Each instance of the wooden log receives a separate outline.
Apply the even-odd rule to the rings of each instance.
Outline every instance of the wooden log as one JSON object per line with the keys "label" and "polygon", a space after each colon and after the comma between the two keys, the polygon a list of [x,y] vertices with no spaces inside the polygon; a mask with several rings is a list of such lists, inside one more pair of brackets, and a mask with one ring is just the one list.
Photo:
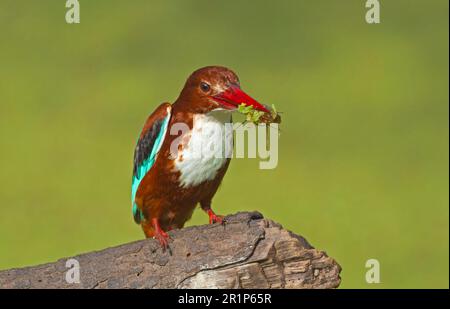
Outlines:
{"label": "wooden log", "polygon": [[[169,243],[170,249],[163,252],[157,240],[147,239],[59,260],[55,262],[36,266],[0,271],[0,288],[176,288],[337,288],[340,283],[340,266],[324,252],[313,248],[304,238],[286,230],[271,220],[266,219],[258,212],[243,212],[225,217],[227,223],[189,227],[169,232],[172,239]],[[73,269],[65,266],[68,259],[75,259],[79,264],[79,283],[68,283],[66,279],[68,270]]]}

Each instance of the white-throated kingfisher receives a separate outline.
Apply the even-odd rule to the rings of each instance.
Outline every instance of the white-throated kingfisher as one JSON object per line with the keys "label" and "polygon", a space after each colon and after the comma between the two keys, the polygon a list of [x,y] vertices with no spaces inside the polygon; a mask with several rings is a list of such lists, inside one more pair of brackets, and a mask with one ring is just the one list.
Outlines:
{"label": "white-throated kingfisher", "polygon": [[[208,214],[210,223],[221,222],[222,218],[214,213],[211,207],[211,202],[222,180],[230,162],[230,156],[221,155],[214,152],[202,152],[201,157],[194,154],[194,145],[199,144],[207,145],[220,143],[228,145],[232,152],[233,142],[233,134],[227,133],[224,129],[225,124],[231,122],[231,112],[241,104],[252,106],[256,110],[268,112],[265,106],[259,103],[241,90],[238,76],[228,68],[217,66],[200,68],[189,76],[178,98],[173,104],[163,103],[149,116],[139,137],[135,150],[132,183],[132,210],[135,222],[140,224],[146,236],[156,238],[165,250],[168,245],[168,235],[166,231],[176,228],[182,228],[187,220],[189,220],[197,204]],[[178,136],[170,134],[172,126],[178,123],[185,123],[190,130],[182,138],[177,147],[177,157],[171,156],[171,145]]]}

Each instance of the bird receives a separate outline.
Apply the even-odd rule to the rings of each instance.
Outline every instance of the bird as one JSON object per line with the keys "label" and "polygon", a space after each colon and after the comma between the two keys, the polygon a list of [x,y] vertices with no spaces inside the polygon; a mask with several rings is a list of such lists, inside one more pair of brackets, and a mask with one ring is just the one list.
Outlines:
{"label": "bird", "polygon": [[[194,71],[187,79],[178,97],[173,104],[167,102],[160,104],[146,120],[135,147],[131,193],[133,220],[140,225],[146,237],[157,239],[164,250],[168,247],[170,237],[167,232],[173,229],[182,228],[191,217],[197,205],[208,215],[210,224],[222,222],[223,216],[217,215],[212,209],[212,201],[228,168],[231,156],[224,154],[223,148],[233,151],[233,134],[224,129],[226,124],[232,122],[232,113],[242,104],[263,112],[269,112],[267,107],[246,94],[241,88],[239,78],[232,70],[222,66],[207,66]],[[204,151],[199,155],[195,153],[195,146],[200,144],[208,146],[225,145],[225,147],[211,147],[212,151]],[[181,124],[187,129],[182,135],[172,134],[181,132],[176,128]]]}

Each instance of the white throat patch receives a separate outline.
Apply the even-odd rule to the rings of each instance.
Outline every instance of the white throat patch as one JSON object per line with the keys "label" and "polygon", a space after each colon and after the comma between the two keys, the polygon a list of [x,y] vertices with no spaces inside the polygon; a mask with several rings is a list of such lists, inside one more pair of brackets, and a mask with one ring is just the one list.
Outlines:
{"label": "white throat patch", "polygon": [[178,156],[175,160],[175,169],[180,172],[180,183],[182,187],[189,187],[198,185],[205,181],[212,180],[216,177],[217,173],[224,165],[231,156],[233,149],[233,131],[225,129],[225,123],[231,123],[231,112],[219,110],[204,114],[195,114],[193,120],[193,129],[183,138],[182,149],[178,152]]}

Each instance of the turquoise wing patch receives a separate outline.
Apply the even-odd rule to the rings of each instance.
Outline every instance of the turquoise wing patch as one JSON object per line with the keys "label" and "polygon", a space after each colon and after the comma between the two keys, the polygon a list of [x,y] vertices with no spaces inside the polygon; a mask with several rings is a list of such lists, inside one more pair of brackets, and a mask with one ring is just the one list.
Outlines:
{"label": "turquoise wing patch", "polygon": [[139,224],[144,218],[143,213],[135,202],[136,193],[142,180],[154,164],[158,153],[161,147],[165,137],[170,117],[170,113],[168,113],[166,117],[155,121],[151,127],[138,141],[135,149],[134,158],[134,164],[131,195],[132,209],[134,221]]}

